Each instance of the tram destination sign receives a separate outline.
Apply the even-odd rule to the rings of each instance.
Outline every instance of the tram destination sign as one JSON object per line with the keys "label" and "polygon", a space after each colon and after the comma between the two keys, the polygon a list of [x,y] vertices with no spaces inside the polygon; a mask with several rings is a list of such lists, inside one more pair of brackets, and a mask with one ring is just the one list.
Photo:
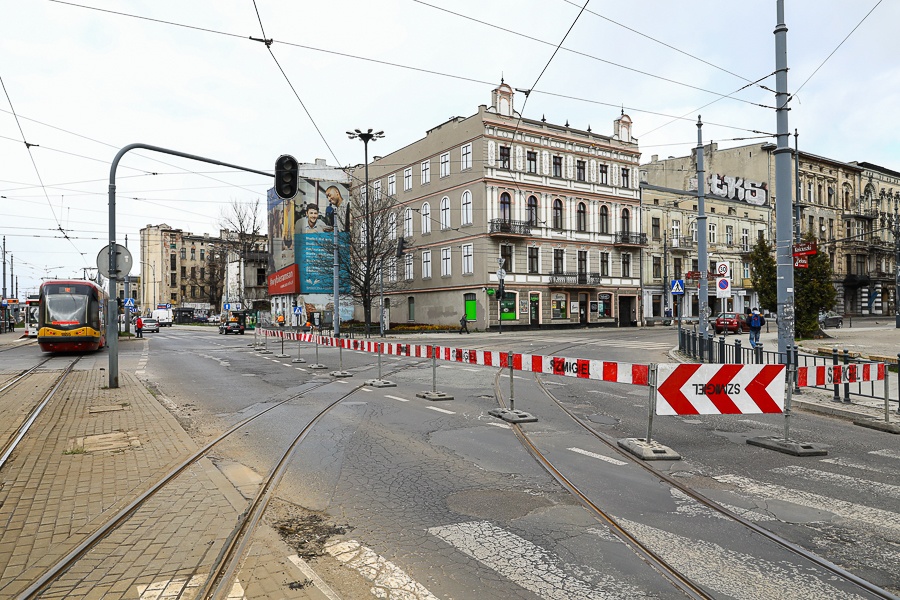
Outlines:
{"label": "tram destination sign", "polygon": [[817,254],[817,242],[815,241],[792,244],[792,253],[794,257],[814,255]]}

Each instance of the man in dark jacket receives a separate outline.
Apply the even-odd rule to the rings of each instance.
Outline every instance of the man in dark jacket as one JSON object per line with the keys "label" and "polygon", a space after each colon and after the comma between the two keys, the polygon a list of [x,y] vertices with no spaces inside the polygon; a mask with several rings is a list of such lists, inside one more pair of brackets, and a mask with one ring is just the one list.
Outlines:
{"label": "man in dark jacket", "polygon": [[459,322],[460,322],[460,329],[459,333],[462,334],[464,330],[468,335],[470,333],[467,326],[467,316],[464,314],[461,318]]}
{"label": "man in dark jacket", "polygon": [[762,326],[765,325],[765,318],[762,316],[757,308],[753,308],[750,316],[748,320],[750,345],[754,349],[759,343],[759,337]]}

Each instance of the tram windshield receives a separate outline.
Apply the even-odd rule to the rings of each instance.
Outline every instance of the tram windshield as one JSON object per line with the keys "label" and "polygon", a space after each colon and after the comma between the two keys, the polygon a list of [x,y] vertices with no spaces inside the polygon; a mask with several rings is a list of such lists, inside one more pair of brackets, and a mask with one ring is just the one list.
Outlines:
{"label": "tram windshield", "polygon": [[76,325],[88,322],[88,309],[90,298],[83,286],[55,286],[45,294],[43,300],[45,324],[60,325]]}

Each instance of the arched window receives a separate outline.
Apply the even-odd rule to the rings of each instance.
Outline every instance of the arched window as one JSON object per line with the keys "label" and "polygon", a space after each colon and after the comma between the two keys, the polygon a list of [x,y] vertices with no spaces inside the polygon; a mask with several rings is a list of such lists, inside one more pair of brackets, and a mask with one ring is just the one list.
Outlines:
{"label": "arched window", "polygon": [[563,229],[563,202],[559,199],[554,199],[552,207],[552,225],[554,229]]}
{"label": "arched window", "polygon": [[609,210],[607,206],[603,205],[600,209],[600,215],[599,230],[601,234],[609,234]]}
{"label": "arched window", "polygon": [[395,213],[390,213],[388,220],[388,231],[389,239],[394,240],[397,236],[397,219]]}
{"label": "arched window", "polygon": [[414,235],[413,227],[412,208],[406,208],[404,215],[404,235],[408,237]]}
{"label": "arched window", "polygon": [[623,209],[621,215],[621,231],[625,233],[630,232],[630,213],[628,209]]}
{"label": "arched window", "polygon": [[421,226],[422,234],[429,234],[431,230],[431,223],[430,206],[428,202],[423,202],[421,209]]}
{"label": "arched window", "polygon": [[577,231],[581,232],[585,232],[587,228],[586,209],[585,203],[581,202],[577,205],[576,222],[576,227]]}
{"label": "arched window", "polygon": [[538,200],[534,195],[530,195],[527,201],[527,220],[529,225],[533,226],[537,226],[538,222]]}
{"label": "arched window", "polygon": [[461,199],[461,224],[464,225],[472,224],[472,195],[470,191],[467,190],[463,192]]}
{"label": "arched window", "polygon": [[500,197],[500,219],[504,221],[511,221],[511,198],[509,193],[503,192]]}
{"label": "arched window", "polygon": [[440,207],[440,219],[441,229],[448,229],[451,227],[450,220],[450,201],[448,197],[441,198]]}

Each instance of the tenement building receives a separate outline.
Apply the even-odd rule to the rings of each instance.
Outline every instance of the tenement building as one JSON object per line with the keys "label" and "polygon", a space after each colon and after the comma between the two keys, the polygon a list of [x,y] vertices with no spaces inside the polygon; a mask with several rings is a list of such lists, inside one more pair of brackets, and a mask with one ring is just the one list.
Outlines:
{"label": "tenement building", "polygon": [[[647,237],[642,231],[637,173],[640,155],[631,120],[624,112],[614,120],[612,135],[600,135],[590,130],[525,118],[515,111],[513,89],[504,83],[492,91],[490,106],[481,105],[473,116],[453,118],[427,131],[425,137],[384,157],[376,158],[369,166],[370,183],[376,194],[386,192],[396,199],[396,230],[410,249],[385,276],[403,280],[404,289],[393,288],[385,300],[391,321],[457,325],[463,313],[476,328],[517,326],[530,327],[604,325],[634,326],[641,321],[640,268]],[[498,274],[504,276],[505,296],[500,299]]]}

